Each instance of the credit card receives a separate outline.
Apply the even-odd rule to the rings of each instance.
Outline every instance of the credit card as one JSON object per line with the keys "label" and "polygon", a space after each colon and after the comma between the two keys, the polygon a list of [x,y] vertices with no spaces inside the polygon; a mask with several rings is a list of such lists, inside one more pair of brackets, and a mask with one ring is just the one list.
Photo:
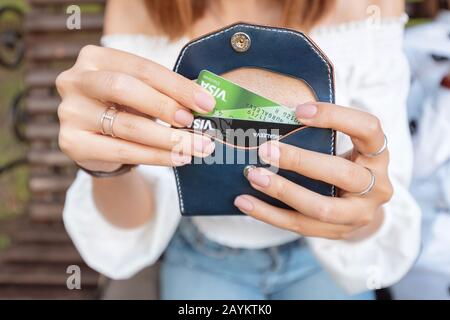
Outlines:
{"label": "credit card", "polygon": [[284,136],[294,131],[303,129],[304,127],[296,118],[295,112],[287,107],[272,101],[248,90],[207,70],[203,70],[199,75],[197,82],[214,96],[216,100],[216,105],[214,110],[207,114],[194,113],[195,120],[190,128],[196,132],[200,132],[208,135],[217,140],[239,147],[257,147],[263,143],[270,140],[278,140]]}
{"label": "credit card", "polygon": [[202,70],[198,76],[197,83],[203,87],[215,97],[216,101],[216,105],[213,111],[207,114],[194,113],[195,116],[218,118],[266,122],[293,125],[298,126],[302,124],[297,120],[295,113],[292,109],[263,97],[244,88],[207,70]]}
{"label": "credit card", "polygon": [[304,126],[266,122],[232,119],[221,118],[201,116],[196,116],[192,125],[190,128],[195,132],[205,134],[216,140],[232,145],[240,147],[257,147],[263,143],[272,140],[279,140],[284,136],[298,130],[305,128]]}

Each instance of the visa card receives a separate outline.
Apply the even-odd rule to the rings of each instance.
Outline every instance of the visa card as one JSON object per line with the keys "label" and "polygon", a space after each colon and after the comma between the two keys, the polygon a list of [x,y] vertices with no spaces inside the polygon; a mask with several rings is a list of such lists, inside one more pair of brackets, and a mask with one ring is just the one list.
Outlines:
{"label": "visa card", "polygon": [[194,113],[194,122],[190,128],[195,132],[200,132],[208,135],[216,140],[239,147],[257,147],[263,143],[270,140],[279,140],[284,136],[298,130],[305,128],[297,119],[294,111],[285,106],[270,100],[244,88],[207,70],[202,70],[196,82],[203,87],[215,97],[216,105],[213,111],[207,114]]}
{"label": "visa card", "polygon": [[276,123],[290,125],[302,125],[297,119],[294,111],[287,107],[263,97],[244,88],[207,70],[202,70],[198,76],[197,83],[204,88],[214,96],[216,100],[216,105],[213,111],[207,114],[194,113],[195,116],[229,119],[253,121]]}

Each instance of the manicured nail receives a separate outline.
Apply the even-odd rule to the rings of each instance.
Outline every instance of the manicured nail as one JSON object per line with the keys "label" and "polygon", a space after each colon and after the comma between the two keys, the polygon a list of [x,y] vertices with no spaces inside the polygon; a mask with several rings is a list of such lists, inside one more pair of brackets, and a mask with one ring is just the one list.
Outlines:
{"label": "manicured nail", "polygon": [[317,108],[315,105],[311,104],[305,104],[297,107],[296,112],[296,114],[297,118],[302,119],[309,119],[313,118],[316,114],[318,109]]}
{"label": "manicured nail", "polygon": [[200,139],[195,137],[194,140],[194,150],[197,152],[204,154],[209,154],[213,152],[215,148],[215,143],[208,138],[200,138]]}
{"label": "manicured nail", "polygon": [[251,201],[250,201],[246,198],[244,196],[240,196],[236,198],[234,202],[234,205],[242,211],[245,212],[249,212],[253,211],[254,207]]}
{"label": "manicured nail", "polygon": [[280,156],[280,150],[277,146],[272,143],[265,143],[260,147],[258,152],[260,157],[264,160],[277,161],[279,160]]}
{"label": "manicured nail", "polygon": [[181,109],[177,111],[176,112],[174,116],[174,121],[178,124],[182,126],[189,127],[192,123],[194,121],[194,117],[192,113],[182,109]]}
{"label": "manicured nail", "polygon": [[188,155],[184,155],[177,153],[172,153],[172,161],[174,166],[182,166],[191,163],[192,159],[192,157]]}
{"label": "manicured nail", "polygon": [[270,183],[270,179],[268,175],[267,174],[263,174],[259,169],[253,169],[248,172],[247,179],[252,183],[260,187],[264,188],[268,187]]}
{"label": "manicured nail", "polygon": [[210,94],[204,91],[199,91],[194,94],[194,98],[195,102],[198,107],[206,112],[210,112],[214,109],[216,102],[214,97]]}

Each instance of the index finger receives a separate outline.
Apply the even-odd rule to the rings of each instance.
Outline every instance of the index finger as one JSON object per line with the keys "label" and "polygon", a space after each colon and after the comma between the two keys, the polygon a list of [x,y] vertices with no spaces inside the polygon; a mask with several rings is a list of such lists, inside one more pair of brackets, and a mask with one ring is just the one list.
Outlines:
{"label": "index finger", "polygon": [[235,199],[234,204],[240,210],[244,213],[254,218],[277,227],[295,232],[304,236],[325,238],[332,239],[339,239],[346,238],[346,235],[352,230],[352,226],[321,221],[304,215],[298,212],[291,210],[279,208],[262,201],[259,199],[250,195],[241,195]]}
{"label": "index finger", "polygon": [[316,102],[310,102],[297,107],[296,112],[297,118],[305,125],[321,128],[330,128],[344,133],[350,136],[355,146],[360,152],[367,153],[374,153],[380,150],[385,141],[381,123],[377,117],[369,113],[363,111],[328,103]]}
{"label": "index finger", "polygon": [[124,73],[141,80],[160,92],[174,99],[184,106],[194,111],[202,113],[207,113],[213,110],[215,105],[215,100],[213,96],[203,88],[194,82],[174,72],[159,64],[147,59],[122,51],[113,49],[94,46],[89,45],[83,48],[80,53],[79,60],[89,64],[95,70],[100,70]]}

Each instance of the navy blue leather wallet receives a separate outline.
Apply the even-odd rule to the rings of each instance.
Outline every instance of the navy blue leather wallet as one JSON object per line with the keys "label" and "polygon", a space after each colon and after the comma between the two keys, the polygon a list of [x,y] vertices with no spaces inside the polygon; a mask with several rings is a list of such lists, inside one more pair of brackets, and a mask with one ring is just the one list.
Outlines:
{"label": "navy blue leather wallet", "polygon": [[[304,34],[289,29],[260,26],[239,23],[207,35],[188,43],[182,50],[174,67],[174,71],[192,80],[196,79],[202,70],[206,69],[216,74],[221,74],[244,67],[259,68],[300,79],[310,86],[318,101],[331,103],[335,102],[333,67],[322,51]],[[187,216],[211,216],[238,215],[242,214],[233,204],[235,198],[242,194],[250,194],[278,207],[289,208],[287,205],[252,188],[242,173],[249,163],[220,164],[216,163],[208,164],[208,160],[198,161],[194,160],[192,164],[174,169],[178,191],[181,214]],[[335,155],[335,132],[330,129],[304,127],[280,138],[281,142],[301,148],[331,155]],[[335,187],[321,181],[317,181],[286,170],[279,170],[278,174],[298,184],[323,195],[335,196]],[[216,140],[216,152],[232,152],[244,159],[257,159],[257,148],[249,149],[237,148]],[[233,43],[237,35],[244,35],[243,43]],[[264,166],[263,162],[256,165]]]}

